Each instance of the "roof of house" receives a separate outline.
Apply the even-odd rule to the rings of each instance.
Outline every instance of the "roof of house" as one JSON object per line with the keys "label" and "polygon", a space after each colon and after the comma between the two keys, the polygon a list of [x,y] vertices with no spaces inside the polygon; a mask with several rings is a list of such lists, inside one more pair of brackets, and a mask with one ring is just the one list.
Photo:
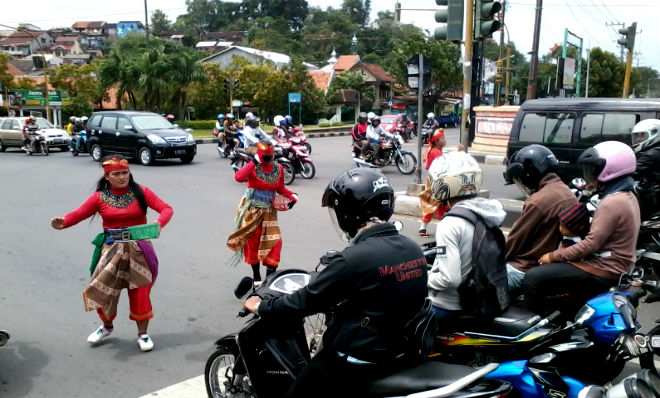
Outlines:
{"label": "roof of house", "polygon": [[329,72],[321,70],[309,70],[308,72],[312,79],[312,80],[317,88],[324,92],[326,92],[332,78],[333,72]]}
{"label": "roof of house", "polygon": [[15,77],[26,76],[26,73],[22,70],[15,66],[11,63],[7,63],[7,72]]}
{"label": "roof of house", "polygon": [[[240,46],[230,46],[230,47],[217,53],[205,58],[200,61],[203,62],[207,62],[211,59],[226,52],[233,51],[238,51],[258,56],[271,61],[277,65],[284,65],[290,63],[290,57],[287,55],[279,53]],[[309,69],[319,69],[315,65],[307,63],[302,63]]]}
{"label": "roof of house", "polygon": [[98,29],[102,28],[105,24],[105,22],[103,21],[77,21],[79,22],[75,22],[72,26],[73,29]]}
{"label": "roof of house", "polygon": [[334,65],[334,70],[338,72],[352,68],[356,64],[361,61],[359,55],[341,55],[337,60],[337,61]]}
{"label": "roof of house", "polygon": [[21,37],[7,37],[7,38],[0,40],[0,46],[29,46],[30,44],[34,39],[29,37],[25,38]]}
{"label": "roof of house", "polygon": [[362,62],[361,64],[379,80],[381,81],[388,82],[393,82],[394,78],[387,73],[381,66],[374,64],[373,64]]}
{"label": "roof of house", "polygon": [[23,73],[23,75],[27,75],[28,74],[34,70],[34,62],[30,59],[11,59],[13,60],[9,60],[8,65],[12,65]]}
{"label": "roof of house", "polygon": [[66,50],[73,48],[73,44],[71,43],[53,43],[55,44],[51,44],[49,48],[51,50],[58,49],[56,48],[68,49]]}
{"label": "roof of house", "polygon": [[77,37],[75,36],[59,36],[55,39],[55,43],[69,44],[73,44],[77,39]]}
{"label": "roof of house", "polygon": [[223,32],[205,32],[204,36],[206,39],[210,39],[230,41],[236,41],[234,42],[241,41],[245,36],[245,32],[241,31],[227,31]]}

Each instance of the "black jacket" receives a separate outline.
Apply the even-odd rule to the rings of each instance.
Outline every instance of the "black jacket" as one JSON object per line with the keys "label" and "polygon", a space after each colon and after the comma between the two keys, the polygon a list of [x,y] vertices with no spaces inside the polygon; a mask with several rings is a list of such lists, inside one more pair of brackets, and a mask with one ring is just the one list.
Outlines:
{"label": "black jacket", "polygon": [[389,361],[405,351],[405,341],[403,335],[403,325],[419,311],[427,295],[427,267],[425,258],[418,245],[410,239],[399,234],[391,223],[374,226],[364,231],[354,239],[353,244],[337,255],[327,267],[305,288],[293,294],[262,301],[259,307],[259,313],[264,320],[280,321],[288,317],[300,317],[332,310],[327,329],[323,338],[324,349],[330,349],[347,354],[359,359],[374,362]]}

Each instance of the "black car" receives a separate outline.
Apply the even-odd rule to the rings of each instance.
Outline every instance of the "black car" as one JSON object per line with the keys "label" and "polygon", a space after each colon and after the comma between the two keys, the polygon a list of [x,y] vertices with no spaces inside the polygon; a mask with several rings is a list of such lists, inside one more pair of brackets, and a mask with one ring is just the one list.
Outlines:
{"label": "black car", "polygon": [[150,165],[155,159],[178,158],[184,163],[191,163],[196,153],[196,143],[192,135],[172,124],[161,115],[151,112],[129,111],[102,111],[93,113],[87,124],[88,140],[88,145],[92,159],[99,162],[105,154],[117,153],[130,157],[135,157],[142,165]]}
{"label": "black car", "polygon": [[530,144],[539,144],[548,147],[555,155],[559,163],[558,174],[566,182],[576,177],[582,177],[582,169],[575,163],[584,150],[601,142],[611,140],[620,141],[632,146],[632,128],[641,120],[660,117],[660,99],[574,98],[549,98],[525,101],[517,112],[511,131],[507,151],[508,159],[518,150]]}

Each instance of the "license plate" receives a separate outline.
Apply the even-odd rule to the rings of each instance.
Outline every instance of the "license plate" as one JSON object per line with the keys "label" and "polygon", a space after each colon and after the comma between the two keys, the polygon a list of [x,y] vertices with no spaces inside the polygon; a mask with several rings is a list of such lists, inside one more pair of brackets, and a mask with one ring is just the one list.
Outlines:
{"label": "license plate", "polygon": [[182,155],[186,153],[187,152],[183,149],[178,149],[180,150],[175,150],[174,153],[176,155]]}

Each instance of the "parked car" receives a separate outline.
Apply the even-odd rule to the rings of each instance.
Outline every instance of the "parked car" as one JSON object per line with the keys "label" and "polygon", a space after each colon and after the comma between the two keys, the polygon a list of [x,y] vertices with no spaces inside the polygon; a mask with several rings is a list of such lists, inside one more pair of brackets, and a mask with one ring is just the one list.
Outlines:
{"label": "parked car", "polygon": [[179,158],[183,163],[191,163],[196,153],[197,147],[194,138],[191,134],[172,124],[162,116],[151,112],[129,111],[100,111],[92,114],[87,124],[88,140],[88,145],[92,159],[99,162],[105,154],[118,153],[130,157],[135,157],[142,165],[151,165],[155,159]]}
{"label": "parked car", "polygon": [[[24,138],[22,133],[26,117],[6,117],[0,119],[0,153],[11,147],[22,147]],[[70,137],[66,131],[55,127],[51,122],[44,118],[36,118],[36,124],[39,129],[39,133],[44,136],[47,143],[50,149],[54,148],[58,148],[63,151],[68,151],[69,147]]]}
{"label": "parked car", "polygon": [[442,111],[438,116],[434,117],[441,127],[456,127],[460,125],[461,118],[454,112],[446,111]]}
{"label": "parked car", "polygon": [[584,150],[603,141],[614,140],[633,145],[631,132],[636,123],[645,119],[660,118],[660,99],[574,98],[549,98],[525,101],[518,111],[513,123],[507,149],[507,156],[511,157],[518,149],[531,144],[540,144],[549,148],[559,160],[558,174],[567,183],[573,178],[582,176],[581,168],[576,165],[577,159]]}

